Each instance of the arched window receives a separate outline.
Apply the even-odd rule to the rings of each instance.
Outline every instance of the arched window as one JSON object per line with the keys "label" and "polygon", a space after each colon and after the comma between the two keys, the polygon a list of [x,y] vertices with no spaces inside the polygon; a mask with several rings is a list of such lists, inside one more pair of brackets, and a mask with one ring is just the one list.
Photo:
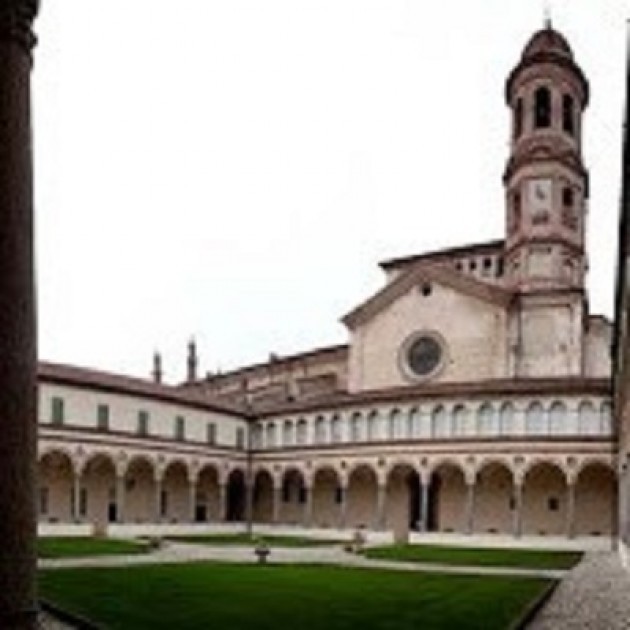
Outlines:
{"label": "arched window", "polygon": [[566,434],[568,432],[567,413],[566,406],[560,402],[554,402],[549,411],[549,429],[551,434],[558,435]]}
{"label": "arched window", "polygon": [[605,402],[601,404],[600,415],[600,421],[601,433],[604,435],[610,435],[613,429],[612,424],[612,406],[610,402]]}
{"label": "arched window", "polygon": [[526,429],[526,433],[529,434],[538,435],[546,433],[546,426],[545,413],[542,405],[538,402],[532,402],[527,409],[525,421]]}
{"label": "arched window", "polygon": [[274,448],[276,445],[276,428],[274,423],[269,423],[266,427],[266,444],[267,448]]}
{"label": "arched window", "polygon": [[326,427],[325,420],[323,416],[318,416],[315,421],[314,429],[315,443],[318,444],[326,444]]}
{"label": "arched window", "polygon": [[563,112],[563,130],[570,135],[575,135],[575,115],[574,100],[572,96],[568,94],[564,94],[562,102]]}
{"label": "arched window", "polygon": [[514,191],[512,199],[512,229],[516,230],[520,227],[522,214],[522,208],[521,195],[519,191]]}
{"label": "arched window", "polygon": [[551,91],[546,87],[541,87],[536,90],[534,97],[534,124],[535,128],[546,128],[551,126]]}
{"label": "arched window", "polygon": [[477,415],[477,428],[478,434],[483,436],[494,435],[498,433],[498,429],[495,411],[493,407],[488,403],[484,403],[478,410]]}
{"label": "arched window", "polygon": [[514,429],[514,406],[509,402],[503,404],[500,410],[499,419],[499,431],[501,435],[509,435],[513,433]]}
{"label": "arched window", "polygon": [[453,410],[453,434],[459,436],[465,435],[467,431],[467,419],[468,415],[466,407],[463,405],[457,405]]}
{"label": "arched window", "polygon": [[563,207],[568,208],[573,208],[574,204],[574,190],[569,186],[564,186],[562,192],[562,197]]}
{"label": "arched window", "polygon": [[589,435],[597,434],[599,429],[598,424],[598,417],[593,404],[588,401],[584,401],[579,405],[578,412],[578,429],[580,434]]}
{"label": "arched window", "polygon": [[431,415],[431,422],[432,436],[437,437],[447,437],[450,433],[448,423],[448,416],[444,407],[440,405],[440,406],[434,408]]}
{"label": "arched window", "polygon": [[522,98],[518,98],[515,105],[514,114],[514,139],[518,139],[522,135],[523,129],[523,102]]}
{"label": "arched window", "polygon": [[307,442],[307,435],[308,427],[306,419],[300,419],[297,424],[297,445],[305,445]]}
{"label": "arched window", "polygon": [[351,442],[360,442],[362,439],[362,418],[361,413],[357,412],[352,415],[350,427]]}
{"label": "arched window", "polygon": [[410,409],[407,417],[406,430],[406,438],[411,439],[415,437],[419,432],[419,413],[417,408]]}
{"label": "arched window", "polygon": [[390,414],[388,425],[388,439],[392,440],[401,438],[401,434],[400,425],[401,415],[398,409],[393,409]]}
{"label": "arched window", "polygon": [[290,446],[294,444],[294,426],[292,421],[286,420],[283,424],[282,438],[282,442],[284,446]]}
{"label": "arched window", "polygon": [[[256,423],[253,430],[252,440],[254,449],[260,449],[262,446],[263,437],[263,433],[262,426]],[[210,437],[210,433],[209,429],[210,425],[208,425],[208,437]],[[211,443],[209,439],[207,443]]]}
{"label": "arched window", "polygon": [[342,435],[341,434],[341,421],[339,415],[334,415],[331,421],[331,442],[336,443],[341,442]]}
{"label": "arched window", "polygon": [[369,416],[367,422],[367,441],[375,441],[379,439],[379,415],[377,411],[372,411]]}

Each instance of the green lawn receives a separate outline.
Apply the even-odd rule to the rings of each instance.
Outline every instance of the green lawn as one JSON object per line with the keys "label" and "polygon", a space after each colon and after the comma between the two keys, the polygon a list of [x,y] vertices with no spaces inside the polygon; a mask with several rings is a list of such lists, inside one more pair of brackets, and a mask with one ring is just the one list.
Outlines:
{"label": "green lawn", "polygon": [[263,540],[271,547],[313,547],[340,544],[348,541],[336,540],[325,540],[305,537],[286,535],[270,535],[240,533],[236,534],[219,534],[176,536],[168,537],[169,540],[213,545],[255,545],[259,540]]}
{"label": "green lawn", "polygon": [[49,538],[39,538],[37,542],[38,558],[62,558],[113,555],[122,555],[144,553],[149,550],[147,545],[142,543],[128,540],[91,538],[87,537],[82,538],[74,537],[63,538],[58,536]]}
{"label": "green lawn", "polygon": [[575,565],[581,558],[582,554],[578,552],[570,552],[518,549],[485,549],[428,545],[391,545],[366,549],[363,554],[368,558],[412,562],[421,562],[457,565],[493,566],[550,569],[568,569]]}
{"label": "green lawn", "polygon": [[225,628],[231,630],[351,630],[433,630],[490,630],[507,628],[551,582],[541,579],[461,576],[313,566],[234,565],[191,563],[192,564],[138,566],[121,569],[66,569],[41,571],[40,576],[40,594],[48,600],[114,630]]}

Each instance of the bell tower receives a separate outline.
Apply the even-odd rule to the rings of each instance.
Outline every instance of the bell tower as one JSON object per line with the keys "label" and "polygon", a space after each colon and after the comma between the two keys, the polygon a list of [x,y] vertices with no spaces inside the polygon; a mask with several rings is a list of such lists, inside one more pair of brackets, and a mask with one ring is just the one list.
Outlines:
{"label": "bell tower", "polygon": [[566,39],[547,22],[545,28],[535,33],[525,47],[519,62],[509,75],[506,85],[506,101],[512,112],[511,150],[504,174],[506,201],[506,273],[509,284],[521,294],[561,289],[583,290],[586,265],[584,242],[585,222],[588,194],[588,174],[582,160],[582,115],[588,103],[589,87]]}
{"label": "bell tower", "polygon": [[506,99],[512,113],[511,148],[504,175],[506,215],[505,271],[507,284],[517,294],[510,329],[510,352],[514,377],[557,377],[578,376],[584,373],[586,327],[588,315],[584,289],[584,281],[587,265],[585,249],[585,224],[588,194],[588,174],[582,159],[582,120],[589,96],[588,82],[575,60],[567,40],[548,23],[531,37],[506,83]]}

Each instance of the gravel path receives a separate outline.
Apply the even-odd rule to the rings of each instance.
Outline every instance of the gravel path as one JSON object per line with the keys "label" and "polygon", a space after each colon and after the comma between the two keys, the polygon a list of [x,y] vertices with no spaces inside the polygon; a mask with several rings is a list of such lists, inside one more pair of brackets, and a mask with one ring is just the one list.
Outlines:
{"label": "gravel path", "polygon": [[[361,555],[349,554],[338,545],[312,548],[273,548],[269,557],[270,562],[278,564],[322,564],[393,570],[457,574],[513,576],[560,579],[566,575],[568,571],[560,570],[532,569],[512,567],[487,567],[443,565],[368,559]],[[257,559],[251,546],[216,546],[188,543],[171,543],[166,544],[163,549],[146,555],[108,556],[85,558],[71,558],[40,560],[39,568],[56,569],[75,567],[115,567],[137,565],[192,562],[197,561],[211,561],[245,563],[256,563]]]}
{"label": "gravel path", "polygon": [[74,626],[69,625],[54,618],[47,613],[43,612],[39,614],[38,621],[38,630],[75,630]]}
{"label": "gravel path", "polygon": [[630,630],[630,573],[623,568],[617,554],[592,552],[586,555],[580,564],[571,571],[558,587],[549,601],[529,626],[527,630]]}

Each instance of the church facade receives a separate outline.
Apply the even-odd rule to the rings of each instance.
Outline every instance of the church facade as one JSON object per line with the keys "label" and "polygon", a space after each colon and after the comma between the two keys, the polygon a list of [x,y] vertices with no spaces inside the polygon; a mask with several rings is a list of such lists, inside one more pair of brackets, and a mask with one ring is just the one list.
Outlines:
{"label": "church facade", "polygon": [[532,535],[588,536],[617,534],[618,431],[612,407],[611,322],[589,313],[585,282],[588,264],[585,240],[589,187],[582,151],[582,120],[589,101],[589,84],[565,38],[549,25],[532,36],[506,83],[505,97],[512,114],[509,157],[503,177],[506,231],[501,240],[381,262],[385,277],[383,288],[343,317],[349,343],[288,357],[271,357],[268,362],[220,375],[197,376],[194,344],[190,348],[188,381],[176,387],[161,384],[159,364],[151,382],[47,363],[40,367],[39,515],[42,522],[205,523],[249,521],[326,528],[357,528]]}

